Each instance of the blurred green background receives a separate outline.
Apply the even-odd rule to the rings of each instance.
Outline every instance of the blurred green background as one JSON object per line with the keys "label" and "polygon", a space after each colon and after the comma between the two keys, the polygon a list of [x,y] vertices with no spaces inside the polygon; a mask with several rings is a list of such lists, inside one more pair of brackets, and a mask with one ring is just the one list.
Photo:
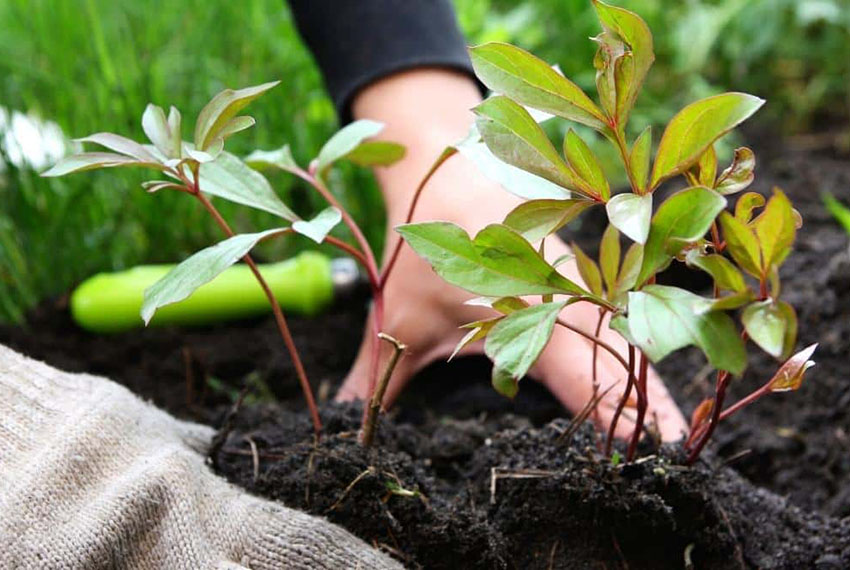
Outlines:
{"label": "blurred green background", "polygon": [[[188,0],[164,3],[153,0],[3,0],[0,4],[0,108],[0,141],[13,109],[56,122],[71,138],[108,130],[141,140],[140,116],[147,102],[179,107],[188,123],[216,91],[279,79],[284,83],[249,109],[259,124],[228,142],[229,150],[239,153],[291,143],[297,159],[306,164],[336,127],[334,112],[310,56],[300,42],[282,0]],[[756,94],[770,102],[757,119],[783,135],[818,132],[823,126],[847,125],[850,108],[850,2],[846,0],[621,0],[613,2],[640,13],[655,33],[657,60],[633,120],[635,127],[666,122],[685,102],[731,88]],[[26,310],[45,297],[59,294],[92,273],[146,262],[175,261],[221,237],[194,201],[175,193],[145,194],[138,185],[148,174],[124,169],[80,174],[60,179],[41,179],[32,169],[13,165],[7,139],[7,152],[0,152],[0,321],[21,321]],[[595,85],[591,61],[595,48],[588,38],[600,32],[588,0],[455,0],[459,20],[471,44],[494,39],[513,42],[560,66],[567,75],[592,94]],[[334,175],[333,186],[379,248],[383,236],[383,215],[378,193],[368,172],[344,167]],[[292,180],[282,176],[271,179],[275,187],[300,214],[307,215],[321,206],[314,196]],[[222,203],[222,211],[241,230],[267,227],[273,222],[263,214]],[[260,252],[268,258],[286,255],[306,244],[295,240]]]}

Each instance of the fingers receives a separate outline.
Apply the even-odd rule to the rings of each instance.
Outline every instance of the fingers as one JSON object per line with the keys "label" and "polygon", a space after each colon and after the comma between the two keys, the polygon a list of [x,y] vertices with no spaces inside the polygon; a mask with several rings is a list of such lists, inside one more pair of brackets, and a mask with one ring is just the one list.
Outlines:
{"label": "fingers", "polygon": [[[534,372],[567,409],[577,414],[594,396],[592,367],[593,357],[593,343],[561,327],[557,327],[547,348],[542,355]],[[597,352],[597,378],[600,394],[606,391],[597,408],[597,413],[591,416],[601,430],[607,430],[615,414],[615,410],[627,387],[628,374],[620,362],[601,348]],[[687,431],[687,424],[677,405],[656,373],[651,370],[647,380],[648,406],[646,420],[648,424],[656,423],[663,441],[676,441]],[[634,429],[636,394],[633,389],[631,396],[618,421],[614,436],[623,439],[630,437]],[[602,335],[614,345],[616,335]],[[621,354],[626,354],[619,346]]]}

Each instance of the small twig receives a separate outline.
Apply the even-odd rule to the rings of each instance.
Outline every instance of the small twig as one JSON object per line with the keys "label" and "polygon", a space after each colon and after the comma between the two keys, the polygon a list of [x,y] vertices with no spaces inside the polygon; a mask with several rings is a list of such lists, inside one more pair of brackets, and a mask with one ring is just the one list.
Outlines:
{"label": "small twig", "polygon": [[496,488],[498,479],[530,479],[551,477],[556,475],[555,471],[540,470],[534,469],[525,469],[513,471],[509,471],[493,467],[495,468],[491,468],[490,493],[490,503],[495,505]]}
{"label": "small twig", "polygon": [[601,392],[595,390],[592,396],[582,409],[572,420],[566,429],[557,439],[557,443],[568,443],[581,426],[587,420],[590,415],[598,410],[599,402],[615,387],[618,382],[615,382]]}
{"label": "small twig", "polygon": [[401,355],[406,348],[404,344],[388,334],[382,332],[378,334],[378,338],[387,342],[393,345],[394,351],[388,362],[384,372],[372,395],[368,411],[361,438],[361,442],[364,447],[370,447],[373,442],[376,429],[377,421],[381,408],[384,396],[394,369]]}
{"label": "small twig", "polygon": [[356,477],[345,489],[341,495],[334,504],[333,504],[324,512],[327,513],[337,509],[342,503],[357,483],[358,483],[366,476],[375,472],[374,467],[370,466]]}
{"label": "small twig", "polygon": [[246,439],[251,449],[252,458],[253,474],[253,482],[257,483],[256,482],[259,476],[259,458],[257,446],[254,440],[250,436],[246,436],[245,440]]}
{"label": "small twig", "polygon": [[554,568],[555,555],[561,540],[556,539],[550,551],[549,557],[548,570],[553,570]]}

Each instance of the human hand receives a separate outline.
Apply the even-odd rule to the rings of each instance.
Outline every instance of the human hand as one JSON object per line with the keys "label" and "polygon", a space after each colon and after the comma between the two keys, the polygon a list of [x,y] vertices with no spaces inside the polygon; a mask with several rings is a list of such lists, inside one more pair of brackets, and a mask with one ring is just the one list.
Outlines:
{"label": "human hand", "polygon": [[[417,70],[391,76],[365,89],[354,101],[354,116],[379,120],[387,124],[383,137],[407,145],[408,153],[403,161],[376,173],[387,203],[389,232],[386,249],[392,248],[398,237],[391,228],[405,221],[412,190],[444,147],[463,138],[474,118],[468,110],[481,100],[476,87],[466,76],[442,70]],[[449,356],[465,332],[459,325],[495,315],[490,309],[463,304],[474,296],[441,280],[409,247],[403,247],[385,290],[384,331],[407,345],[408,349],[396,368],[383,404],[390,405],[413,375],[432,361]],[[438,220],[454,222],[473,235],[488,224],[502,219],[520,201],[486,178],[461,156],[454,156],[436,173],[423,193],[414,217],[414,221]],[[544,384],[572,413],[578,413],[593,396],[592,363],[593,343],[561,327],[556,327],[550,342],[530,374]],[[656,420],[663,439],[678,440],[688,426],[657,374],[651,370],[648,377],[649,421]],[[607,427],[626,384],[626,376],[619,362],[603,350],[598,350],[597,371],[601,392],[614,385],[601,401],[595,418],[601,428]],[[356,360],[338,395],[338,399],[368,398],[371,349],[376,341],[369,322]],[[598,309],[585,302],[566,307],[560,318],[592,334],[598,322]],[[547,238],[545,250],[550,261],[569,251],[558,237]],[[604,323],[600,337],[625,355],[626,343]],[[617,437],[627,437],[635,426],[625,414],[618,424]],[[581,283],[575,264],[565,264],[561,269],[568,278]],[[480,341],[463,350],[464,354],[483,352]],[[382,342],[381,353],[382,367],[392,350]]]}

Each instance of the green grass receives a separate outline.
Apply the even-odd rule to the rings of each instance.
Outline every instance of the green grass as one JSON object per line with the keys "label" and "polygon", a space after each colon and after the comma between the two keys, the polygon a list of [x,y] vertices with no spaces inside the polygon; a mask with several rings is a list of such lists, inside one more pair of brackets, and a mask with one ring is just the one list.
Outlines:
{"label": "green grass", "polygon": [[[152,0],[6,0],[0,3],[0,104],[57,121],[68,135],[77,137],[105,129],[141,140],[140,116],[147,102],[178,106],[189,124],[209,97],[224,87],[238,87],[279,79],[284,82],[250,108],[258,126],[231,139],[228,148],[238,153],[290,143],[301,163],[309,159],[336,127],[333,109],[322,88],[319,74],[294,30],[283,0],[191,0],[163,3]],[[788,129],[806,129],[820,108],[845,116],[850,102],[845,81],[850,72],[850,10],[807,21],[825,6],[839,6],[839,0],[622,0],[619,4],[641,13],[655,33],[658,60],[634,120],[635,126],[663,123],[685,102],[729,86],[768,98],[766,115],[780,118]],[[139,186],[146,173],[123,170],[79,174],[60,179],[40,179],[34,172],[10,170],[0,177],[0,321],[20,320],[27,308],[46,296],[59,294],[95,271],[121,268],[144,262],[175,261],[221,237],[191,199],[175,194],[146,195]],[[459,19],[471,43],[492,40],[512,41],[561,66],[567,75],[593,94],[594,77],[585,70],[595,48],[587,38],[598,33],[598,24],[587,0],[455,0]],[[334,186],[379,248],[384,225],[379,195],[369,174],[346,167],[334,176]],[[308,215],[321,206],[314,196],[285,176],[272,178],[273,185],[300,214]],[[224,203],[221,208],[238,229],[257,229],[273,223],[267,215]],[[305,243],[291,240],[261,252],[270,257],[284,256]]]}

